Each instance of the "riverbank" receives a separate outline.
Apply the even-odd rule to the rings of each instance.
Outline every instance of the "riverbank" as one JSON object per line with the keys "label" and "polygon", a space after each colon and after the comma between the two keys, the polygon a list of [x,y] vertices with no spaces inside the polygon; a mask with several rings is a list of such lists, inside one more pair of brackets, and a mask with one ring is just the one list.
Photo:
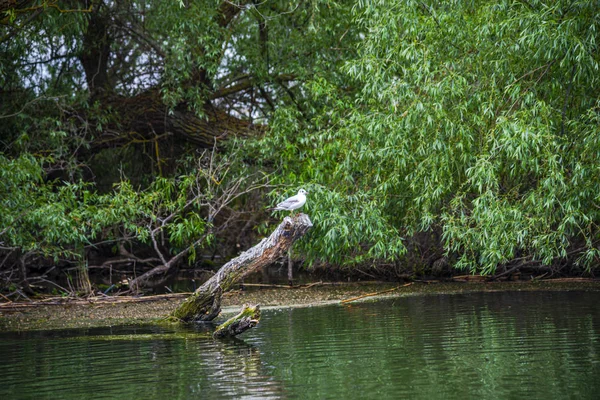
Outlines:
{"label": "riverbank", "polygon": [[[451,282],[447,283],[433,282],[416,282],[409,285],[400,285],[393,283],[367,282],[341,283],[315,283],[295,288],[277,287],[249,287],[245,290],[239,290],[225,293],[223,299],[223,314],[218,318],[237,312],[243,303],[260,304],[263,309],[294,307],[306,307],[330,304],[350,304],[356,301],[374,301],[381,298],[424,295],[436,295],[504,291],[600,291],[600,280],[580,279],[575,278],[551,280],[520,282]],[[18,331],[52,329],[84,328],[133,324],[151,324],[156,323],[169,314],[188,294],[183,293],[155,296],[129,297],[98,297],[86,299],[70,299],[48,298],[33,302],[21,303],[0,303],[0,331]]]}

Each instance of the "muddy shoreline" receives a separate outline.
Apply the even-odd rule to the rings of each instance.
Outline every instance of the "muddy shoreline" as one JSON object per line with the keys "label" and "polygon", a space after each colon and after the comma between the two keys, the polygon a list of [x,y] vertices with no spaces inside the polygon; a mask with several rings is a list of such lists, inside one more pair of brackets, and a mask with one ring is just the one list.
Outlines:
{"label": "muddy shoreline", "polygon": [[[600,280],[580,279],[568,279],[527,282],[502,282],[486,283],[472,282],[426,283],[416,282],[408,286],[399,285],[395,283],[331,283],[315,284],[292,289],[279,287],[265,288],[252,288],[225,293],[223,300],[223,312],[216,321],[222,321],[224,317],[238,311],[243,303],[260,304],[263,309],[298,307],[308,307],[332,304],[353,304],[341,302],[359,297],[355,301],[376,301],[383,298],[408,296],[456,294],[503,291],[600,291]],[[0,303],[0,332],[54,329],[66,329],[135,324],[159,324],[188,294],[171,294],[167,295],[136,297],[113,297],[84,299],[43,299],[39,301],[27,303]]]}

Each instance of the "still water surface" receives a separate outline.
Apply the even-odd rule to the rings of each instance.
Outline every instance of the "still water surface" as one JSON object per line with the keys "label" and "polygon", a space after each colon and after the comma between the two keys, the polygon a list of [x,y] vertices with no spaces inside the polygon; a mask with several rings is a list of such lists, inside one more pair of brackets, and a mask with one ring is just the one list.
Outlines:
{"label": "still water surface", "polygon": [[137,326],[79,330],[0,334],[0,399],[90,399],[114,398],[131,399],[223,398],[400,399],[600,399],[600,293],[572,292],[506,292],[462,295],[448,295],[402,298],[350,305],[264,311],[260,325],[237,340],[214,341],[205,329],[151,327]]}

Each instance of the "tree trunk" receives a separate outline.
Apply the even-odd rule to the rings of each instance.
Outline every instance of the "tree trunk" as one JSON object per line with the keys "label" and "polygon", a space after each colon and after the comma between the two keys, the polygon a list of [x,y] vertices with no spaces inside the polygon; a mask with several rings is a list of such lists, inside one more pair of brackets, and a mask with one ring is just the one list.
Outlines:
{"label": "tree trunk", "polygon": [[19,263],[20,271],[22,282],[23,290],[28,294],[33,296],[34,292],[30,285],[28,281],[27,274],[26,259],[28,255],[28,253],[27,253],[23,255],[20,255],[18,259]]}
{"label": "tree trunk", "polygon": [[293,286],[293,265],[292,260],[291,247],[288,252],[288,283],[290,287]]}
{"label": "tree trunk", "polygon": [[87,86],[93,100],[98,96],[103,96],[107,93],[114,91],[109,78],[109,62],[111,55],[111,46],[112,38],[109,32],[111,21],[107,9],[101,1],[93,6],[93,12],[87,15],[89,18],[86,31],[83,34],[82,46],[79,58],[85,72]]}
{"label": "tree trunk", "polygon": [[269,237],[264,239],[258,244],[227,263],[210,279],[199,288],[178,307],[170,316],[175,319],[184,322],[201,321],[212,321],[220,312],[221,294],[231,289],[247,275],[266,265],[270,264],[285,255],[294,242],[301,237],[313,226],[308,215],[300,214],[292,218],[287,216],[283,221]]}

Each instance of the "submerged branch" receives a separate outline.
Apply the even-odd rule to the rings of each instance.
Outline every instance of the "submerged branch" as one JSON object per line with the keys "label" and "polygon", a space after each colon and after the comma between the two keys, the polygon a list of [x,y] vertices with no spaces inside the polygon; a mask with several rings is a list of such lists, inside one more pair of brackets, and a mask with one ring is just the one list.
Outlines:
{"label": "submerged branch", "polygon": [[260,319],[260,310],[259,305],[250,305],[244,304],[241,311],[236,315],[217,327],[213,335],[214,338],[234,337],[256,326]]}

